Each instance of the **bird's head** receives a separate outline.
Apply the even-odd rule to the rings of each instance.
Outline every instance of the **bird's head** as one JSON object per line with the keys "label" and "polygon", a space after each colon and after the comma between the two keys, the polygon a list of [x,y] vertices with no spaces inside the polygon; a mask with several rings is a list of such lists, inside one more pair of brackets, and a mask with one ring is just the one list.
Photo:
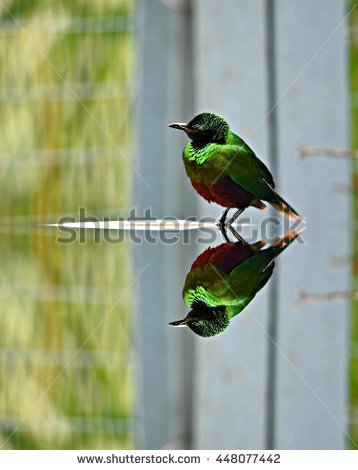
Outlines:
{"label": "bird's head", "polygon": [[224,118],[215,114],[205,112],[196,116],[188,123],[178,123],[170,124],[169,127],[182,130],[186,133],[191,140],[209,143],[218,143],[225,144],[227,136],[230,129],[228,124]]}
{"label": "bird's head", "polygon": [[209,337],[214,336],[224,331],[229,324],[230,320],[226,310],[225,306],[211,307],[200,301],[195,301],[192,306],[192,309],[184,319],[169,323],[170,325],[178,327],[183,326],[189,327],[196,334],[203,337]]}

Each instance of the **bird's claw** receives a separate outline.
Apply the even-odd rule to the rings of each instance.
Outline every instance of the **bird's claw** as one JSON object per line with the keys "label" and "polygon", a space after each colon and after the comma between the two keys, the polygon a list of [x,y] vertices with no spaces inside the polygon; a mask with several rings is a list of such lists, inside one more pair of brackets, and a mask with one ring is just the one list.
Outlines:
{"label": "bird's claw", "polygon": [[227,208],[223,213],[217,225],[221,229],[219,230],[224,230],[226,224],[225,223],[227,214],[229,210],[229,208]]}
{"label": "bird's claw", "polygon": [[222,215],[220,219],[217,224],[218,227],[226,242],[230,242],[230,240],[227,235],[227,229],[231,230],[230,231],[237,240],[243,242],[241,243],[246,243],[246,242],[238,233],[232,226],[233,222],[236,220],[243,211],[243,209],[241,209],[237,210],[231,218],[227,221],[226,222],[226,217],[229,210],[229,208],[227,208]]}

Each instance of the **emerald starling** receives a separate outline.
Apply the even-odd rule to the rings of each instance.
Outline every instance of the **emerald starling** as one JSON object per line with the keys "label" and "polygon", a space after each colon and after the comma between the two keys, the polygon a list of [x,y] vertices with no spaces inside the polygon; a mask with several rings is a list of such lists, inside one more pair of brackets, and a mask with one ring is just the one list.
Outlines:
{"label": "emerald starling", "polygon": [[198,193],[209,202],[214,202],[227,208],[221,219],[222,226],[230,207],[238,209],[230,221],[230,225],[246,207],[253,206],[262,210],[266,207],[263,201],[268,202],[280,212],[294,220],[301,219],[299,215],[275,190],[275,185],[271,173],[262,161],[256,156],[254,152],[240,137],[233,133],[225,119],[212,113],[202,113],[193,118],[188,124],[178,123],[168,125],[170,127],[183,130],[191,140],[184,149],[183,158],[186,172],[193,186]]}
{"label": "emerald starling", "polygon": [[183,290],[183,296],[185,303],[192,309],[183,320],[171,322],[171,326],[187,326],[195,333],[203,337],[208,337],[216,335],[224,331],[232,318],[242,311],[265,285],[271,276],[275,265],[274,259],[304,230],[304,226],[301,230],[289,232],[265,250],[261,248],[266,244],[262,241],[252,245],[240,242],[230,243],[225,243],[216,247],[205,250],[194,262],[187,276]]}

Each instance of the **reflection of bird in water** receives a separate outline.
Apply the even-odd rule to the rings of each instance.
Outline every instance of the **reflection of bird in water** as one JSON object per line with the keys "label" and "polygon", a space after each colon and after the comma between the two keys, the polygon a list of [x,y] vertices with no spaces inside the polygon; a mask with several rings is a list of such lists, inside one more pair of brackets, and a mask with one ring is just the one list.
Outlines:
{"label": "reflection of bird in water", "polygon": [[186,278],[183,293],[184,302],[192,309],[184,319],[169,324],[173,326],[186,326],[199,335],[205,337],[217,335],[225,330],[233,317],[242,311],[265,285],[272,275],[275,258],[283,252],[287,247],[305,228],[287,233],[266,249],[262,249],[266,242],[261,241],[252,245],[240,242],[232,243],[225,243],[216,247],[205,250],[194,262]]}
{"label": "reflection of bird in water", "polygon": [[184,131],[191,140],[184,149],[183,156],[186,172],[197,192],[209,202],[214,202],[226,208],[220,221],[220,228],[224,229],[226,216],[229,208],[239,209],[226,225],[230,226],[245,208],[252,206],[262,209],[266,207],[263,201],[270,203],[276,209],[293,220],[302,220],[298,213],[275,191],[275,184],[271,173],[262,161],[257,157],[253,151],[240,137],[233,133],[225,119],[212,113],[201,113],[188,123],[176,123],[169,126]]}

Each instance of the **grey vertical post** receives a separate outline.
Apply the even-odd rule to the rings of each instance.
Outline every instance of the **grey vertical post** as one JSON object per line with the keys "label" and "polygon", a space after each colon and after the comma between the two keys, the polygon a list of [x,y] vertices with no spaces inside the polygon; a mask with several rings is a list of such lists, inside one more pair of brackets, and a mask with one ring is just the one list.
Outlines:
{"label": "grey vertical post", "polygon": [[[189,184],[184,175],[181,153],[185,141],[184,136],[167,127],[170,122],[187,120],[192,112],[191,45],[190,2],[176,1],[145,0],[140,2],[139,71],[139,93],[137,107],[137,125],[135,137],[137,148],[139,170],[149,185],[145,185],[139,177],[135,182],[135,201],[139,214],[143,216],[143,211],[150,207],[154,216],[159,217],[171,216],[182,217],[193,214],[194,194],[188,191]],[[165,447],[188,448],[191,430],[191,381],[192,361],[190,356],[191,338],[168,326],[168,322],[183,317],[186,313],[180,292],[194,252],[190,247],[179,244],[163,244],[156,235],[157,244],[144,244],[134,247],[137,270],[148,264],[147,268],[139,280],[139,289],[135,292],[137,313],[134,327],[138,341],[137,407],[138,413],[138,447],[155,449]]]}
{"label": "grey vertical post", "polygon": [[293,246],[287,253],[284,262],[278,262],[278,337],[275,430],[274,447],[284,449],[340,449],[346,446],[347,372],[347,316],[349,304],[345,302],[310,305],[299,308],[294,307],[300,288],[317,294],[350,289],[349,265],[336,264],[335,259],[349,256],[350,194],[337,188],[350,185],[350,162],[322,157],[310,157],[303,161],[298,161],[294,143],[347,148],[347,81],[345,0],[314,1],[310,0],[275,0],[276,92],[279,103],[275,111],[277,115],[278,167],[279,176],[278,187],[307,219],[307,229],[303,236],[306,246]]}
{"label": "grey vertical post", "polygon": [[[137,270],[149,264],[140,279],[138,291],[136,292],[137,310],[135,327],[138,339],[138,368],[137,407],[139,430],[137,445],[141,448],[160,448],[170,439],[168,424],[170,411],[168,398],[169,394],[167,344],[165,318],[165,297],[156,290],[151,279],[155,278],[158,286],[163,286],[165,282],[165,273],[162,268],[165,262],[164,253],[158,246],[151,246],[145,243],[139,247],[133,247],[136,251]],[[164,212],[164,200],[157,187],[164,178],[165,171],[163,165],[165,149],[162,142],[163,131],[166,125],[167,97],[163,92],[168,80],[168,55],[166,49],[170,35],[167,9],[158,1],[151,0],[140,3],[141,17],[139,44],[139,83],[140,87],[137,108],[138,127],[136,128],[138,141],[137,147],[139,170],[148,185],[137,177],[135,184],[135,196],[138,213],[143,216],[143,211],[151,206],[156,213],[155,216],[162,216]]]}
{"label": "grey vertical post", "polygon": [[[266,394],[267,388],[266,363],[268,342],[266,334],[269,309],[269,287],[267,287],[244,312],[234,319],[226,333],[208,340],[196,339],[197,361],[197,372],[195,380],[194,448],[265,448],[266,439]],[[226,117],[236,132],[246,140],[266,163],[269,151],[267,122],[256,131],[256,127],[267,112],[267,74],[265,28],[265,2],[261,0],[228,0],[221,2],[214,0],[196,0],[195,5],[195,60],[196,110],[215,112]],[[219,216],[223,208],[205,203],[201,204],[201,213]],[[258,211],[250,208],[244,215],[251,215],[253,223],[259,223]],[[261,237],[257,230],[256,234],[244,233],[248,240]]]}
{"label": "grey vertical post", "polygon": [[[185,122],[189,120],[193,113],[194,92],[193,87],[193,52],[191,0],[175,0],[168,3],[173,6],[170,11],[170,26],[171,36],[168,46],[170,61],[169,65],[168,96],[168,124],[174,122]],[[170,446],[176,448],[190,448],[192,437],[192,402],[193,398],[192,381],[194,369],[193,352],[193,335],[181,329],[170,327],[166,324],[169,344],[169,391],[171,399]],[[182,159],[182,151],[187,142],[187,137],[184,133],[171,129],[166,128],[167,141],[165,189],[166,214],[182,218],[195,215],[197,199],[189,180],[186,176]],[[188,310],[182,298],[182,291],[186,275],[196,255],[195,245],[183,242],[189,234],[180,235],[180,242],[167,247],[166,272],[168,284],[167,293],[167,322],[180,318],[184,318]]]}

